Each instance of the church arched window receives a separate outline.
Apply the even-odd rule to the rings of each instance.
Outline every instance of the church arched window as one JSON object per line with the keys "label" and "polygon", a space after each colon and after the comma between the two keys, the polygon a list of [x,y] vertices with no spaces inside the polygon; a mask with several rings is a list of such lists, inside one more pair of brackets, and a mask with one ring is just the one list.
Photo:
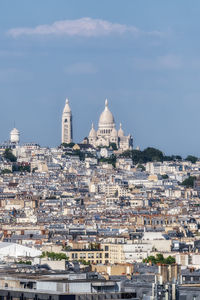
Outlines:
{"label": "church arched window", "polygon": [[66,123],[69,121],[66,119],[63,121]]}

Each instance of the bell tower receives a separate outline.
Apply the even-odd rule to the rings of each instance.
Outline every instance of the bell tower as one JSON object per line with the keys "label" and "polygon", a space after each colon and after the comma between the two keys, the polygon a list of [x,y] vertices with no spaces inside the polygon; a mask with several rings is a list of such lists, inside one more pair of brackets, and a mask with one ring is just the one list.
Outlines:
{"label": "bell tower", "polygon": [[71,143],[73,139],[73,135],[72,120],[72,113],[69,105],[69,101],[67,98],[66,101],[62,116],[62,143]]}

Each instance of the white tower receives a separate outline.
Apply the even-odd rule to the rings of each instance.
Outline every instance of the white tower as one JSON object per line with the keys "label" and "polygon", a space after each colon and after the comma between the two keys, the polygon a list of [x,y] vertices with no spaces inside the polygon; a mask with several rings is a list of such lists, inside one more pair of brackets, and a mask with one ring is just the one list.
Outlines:
{"label": "white tower", "polygon": [[20,133],[18,129],[14,128],[13,128],[10,133],[10,142],[13,143],[18,144],[20,140]]}
{"label": "white tower", "polygon": [[71,143],[73,139],[72,121],[72,115],[71,110],[69,105],[69,101],[70,100],[66,99],[66,103],[63,111],[62,118],[62,143]]}

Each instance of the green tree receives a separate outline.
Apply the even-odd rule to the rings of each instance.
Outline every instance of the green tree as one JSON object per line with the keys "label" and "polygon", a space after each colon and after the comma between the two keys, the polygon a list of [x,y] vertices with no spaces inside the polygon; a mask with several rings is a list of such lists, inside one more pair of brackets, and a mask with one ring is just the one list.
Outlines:
{"label": "green tree", "polygon": [[190,162],[195,164],[197,162],[198,158],[194,156],[190,155],[188,155],[185,160],[187,161],[191,161]]}
{"label": "green tree", "polygon": [[124,151],[121,155],[120,153],[119,157],[128,158],[132,158],[133,156],[133,151],[138,151],[141,152],[138,150],[134,150],[130,151],[132,150],[128,150]]}
{"label": "green tree", "polygon": [[14,173],[15,172],[26,172],[30,173],[31,170],[30,165],[22,165],[14,164],[12,169]]}
{"label": "green tree", "polygon": [[163,157],[164,157],[163,153],[159,150],[151,147],[146,148],[143,152],[144,158],[147,161],[145,162],[152,161],[163,161]]}
{"label": "green tree", "polygon": [[77,156],[79,156],[79,159],[82,161],[86,160],[85,159],[85,153],[82,151],[78,150],[74,150],[72,153],[72,155]]}
{"label": "green tree", "polygon": [[194,187],[194,183],[196,179],[196,176],[190,176],[184,180],[181,184],[182,185],[188,188],[190,187]]}
{"label": "green tree", "polygon": [[43,258],[46,257],[51,259],[52,260],[58,260],[56,261],[60,260],[64,260],[62,259],[68,260],[68,258],[65,253],[60,253],[50,252],[46,251],[48,252],[42,252],[42,255],[39,257]]}
{"label": "green tree", "polygon": [[150,256],[143,260],[144,264],[146,261],[146,263],[150,263],[151,261],[152,264],[156,264],[156,260],[155,256]]}
{"label": "green tree", "polygon": [[172,264],[176,263],[176,261],[174,257],[170,256],[169,256],[165,259],[165,263],[168,264]]}
{"label": "green tree", "polygon": [[165,260],[163,254],[158,254],[160,253],[156,254],[156,259],[157,263],[164,263]]}
{"label": "green tree", "polygon": [[141,164],[138,164],[137,169],[141,169],[141,171],[145,171],[145,167]]}
{"label": "green tree", "polygon": [[12,173],[12,171],[8,169],[3,169],[1,172],[1,174],[8,174]]}
{"label": "green tree", "polygon": [[176,263],[176,261],[174,257],[170,256],[169,256],[166,258],[164,258],[163,254],[158,254],[160,253],[156,254],[156,256],[150,256],[145,259],[143,259],[143,263],[159,264],[172,264]]}
{"label": "green tree", "polygon": [[79,262],[83,264],[84,265],[85,265],[89,266],[90,264],[90,262],[88,262],[82,259],[80,259]]}
{"label": "green tree", "polygon": [[161,161],[161,163],[164,159],[164,156],[162,152],[160,150],[150,147],[148,147],[142,151],[138,150],[130,150],[123,152],[120,156],[120,157],[131,158],[134,164],[141,164],[154,161]]}
{"label": "green tree", "polygon": [[135,165],[139,163],[140,164],[156,161],[160,162],[167,161],[171,161],[182,160],[182,157],[179,155],[165,156],[161,150],[151,147],[148,147],[142,151],[140,150],[128,150],[119,155],[119,157],[130,158],[131,158],[133,162]]}
{"label": "green tree", "polygon": [[5,148],[5,151],[3,155],[5,159],[11,162],[16,162],[17,160],[16,156],[13,155],[12,150],[7,148],[6,150]]}
{"label": "green tree", "polygon": [[116,157],[113,153],[110,157],[106,158],[103,157],[98,160],[100,162],[104,162],[110,164],[112,164],[115,169],[116,165]]}
{"label": "green tree", "polygon": [[72,142],[70,143],[62,143],[61,146],[65,148],[74,148],[72,147],[76,144]]}
{"label": "green tree", "polygon": [[110,146],[113,150],[118,150],[116,143],[110,143],[109,147]]}
{"label": "green tree", "polygon": [[162,177],[162,179],[168,179],[170,177],[166,174],[163,174]]}
{"label": "green tree", "polygon": [[21,260],[17,263],[20,264],[32,265],[32,262],[30,261],[23,261]]}
{"label": "green tree", "polygon": [[173,161],[182,160],[182,157],[179,155],[174,155],[170,156],[164,156],[163,160],[166,161]]}

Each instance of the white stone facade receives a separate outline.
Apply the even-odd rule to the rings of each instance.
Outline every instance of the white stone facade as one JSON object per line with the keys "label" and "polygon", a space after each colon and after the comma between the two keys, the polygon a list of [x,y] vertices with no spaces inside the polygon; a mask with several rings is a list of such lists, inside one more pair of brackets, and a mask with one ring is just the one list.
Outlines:
{"label": "white stone facade", "polygon": [[103,112],[101,114],[99,120],[98,129],[99,130],[95,131],[93,123],[88,137],[89,143],[95,147],[103,146],[108,148],[111,143],[115,143],[118,149],[125,151],[126,150],[132,149],[133,145],[133,139],[131,135],[125,136],[123,130],[122,131],[122,126],[120,123],[120,128],[117,132],[114,118],[108,107],[108,101],[106,98],[105,104],[105,108]]}
{"label": "white stone facade", "polygon": [[10,133],[10,142],[13,143],[18,144],[20,140],[20,133],[18,129],[15,128],[14,127]]}
{"label": "white stone facade", "polygon": [[70,100],[66,99],[66,103],[63,111],[62,118],[62,143],[71,143],[73,140],[73,135],[72,118],[72,113],[69,105],[69,101]]}

